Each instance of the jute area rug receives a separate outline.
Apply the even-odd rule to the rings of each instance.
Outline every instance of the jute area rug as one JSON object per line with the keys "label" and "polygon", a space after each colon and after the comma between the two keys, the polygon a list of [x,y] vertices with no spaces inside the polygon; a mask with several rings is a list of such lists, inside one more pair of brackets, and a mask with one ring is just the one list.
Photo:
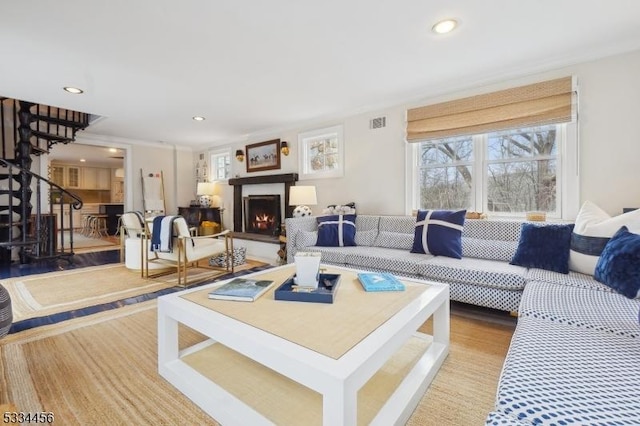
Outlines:
{"label": "jute area rug", "polygon": [[[157,374],[157,301],[146,302],[56,324],[33,329],[7,336],[0,341],[0,404],[13,404],[17,410],[25,412],[53,412],[57,424],[74,425],[123,425],[127,424],[172,425],[192,424],[213,425],[218,424]],[[409,421],[408,425],[480,425],[493,407],[497,382],[513,330],[512,326],[497,324],[453,314],[451,326],[451,347],[449,356]],[[203,336],[183,326],[180,331],[180,347],[184,348],[203,340]],[[421,328],[428,332],[431,324],[427,323]]]}
{"label": "jute area rug", "polygon": [[[111,264],[100,266],[83,268],[12,278],[0,281],[9,292],[11,297],[14,322],[53,314],[116,301],[158,291],[177,285],[177,274],[173,273],[149,279],[141,277],[140,271],[129,270],[122,264]],[[208,277],[214,280],[216,272],[206,268],[188,268],[189,282],[196,282]],[[240,271],[264,264],[264,263],[247,259],[246,263],[235,268],[236,271]],[[225,274],[218,272],[218,277]]]}

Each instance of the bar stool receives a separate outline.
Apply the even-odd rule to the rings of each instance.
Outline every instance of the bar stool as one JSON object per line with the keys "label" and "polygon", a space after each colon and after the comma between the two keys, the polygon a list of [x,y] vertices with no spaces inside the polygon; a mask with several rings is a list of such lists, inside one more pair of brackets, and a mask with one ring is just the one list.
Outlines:
{"label": "bar stool", "polygon": [[80,233],[85,236],[89,236],[90,235],[91,227],[90,222],[91,214],[85,213],[82,214],[81,225],[81,231]]}
{"label": "bar stool", "polygon": [[108,236],[106,219],[109,216],[105,215],[94,215],[91,219],[91,236],[95,238],[100,238],[104,236]]}

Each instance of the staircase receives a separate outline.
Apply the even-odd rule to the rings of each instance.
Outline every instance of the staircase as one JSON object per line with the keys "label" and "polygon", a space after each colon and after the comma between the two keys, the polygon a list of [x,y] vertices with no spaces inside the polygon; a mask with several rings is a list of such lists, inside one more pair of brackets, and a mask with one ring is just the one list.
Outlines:
{"label": "staircase", "polygon": [[[34,260],[60,258],[68,258],[73,255],[73,233],[69,232],[69,238],[66,242],[63,233],[59,240],[55,226],[60,223],[62,229],[73,229],[72,209],[79,209],[83,206],[81,199],[48,179],[31,171],[32,157],[48,154],[53,146],[58,143],[66,144],[74,141],[77,132],[89,126],[89,114],[0,97],[0,146],[2,156],[0,160],[0,262],[11,262],[12,251],[17,251],[21,264]],[[43,191],[47,191],[48,205],[42,206]],[[57,221],[55,215],[59,215],[61,221]],[[69,223],[63,223],[66,217]],[[33,190],[35,184],[35,195]]]}

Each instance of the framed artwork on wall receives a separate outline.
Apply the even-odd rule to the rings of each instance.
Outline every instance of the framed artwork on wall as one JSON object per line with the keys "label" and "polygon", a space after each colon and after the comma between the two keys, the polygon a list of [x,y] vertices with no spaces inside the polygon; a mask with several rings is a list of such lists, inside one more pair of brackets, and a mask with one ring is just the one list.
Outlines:
{"label": "framed artwork on wall", "polygon": [[247,172],[253,172],[266,170],[281,169],[280,146],[280,139],[267,141],[248,145],[246,145],[246,157],[245,155]]}
{"label": "framed artwork on wall", "polygon": [[314,130],[298,134],[299,170],[299,179],[310,179],[342,177],[344,173],[344,158],[343,125],[336,126]]}

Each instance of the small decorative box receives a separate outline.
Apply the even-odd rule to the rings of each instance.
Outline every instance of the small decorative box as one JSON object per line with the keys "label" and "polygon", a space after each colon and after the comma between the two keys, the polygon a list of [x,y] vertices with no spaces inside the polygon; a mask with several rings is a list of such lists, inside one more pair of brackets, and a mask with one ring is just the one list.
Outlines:
{"label": "small decorative box", "polygon": [[294,282],[294,275],[288,279],[274,291],[274,296],[275,300],[297,301],[302,302],[325,303],[333,303],[340,280],[340,274],[321,274],[319,276],[319,284],[317,289],[311,290],[303,288],[298,292]]}

